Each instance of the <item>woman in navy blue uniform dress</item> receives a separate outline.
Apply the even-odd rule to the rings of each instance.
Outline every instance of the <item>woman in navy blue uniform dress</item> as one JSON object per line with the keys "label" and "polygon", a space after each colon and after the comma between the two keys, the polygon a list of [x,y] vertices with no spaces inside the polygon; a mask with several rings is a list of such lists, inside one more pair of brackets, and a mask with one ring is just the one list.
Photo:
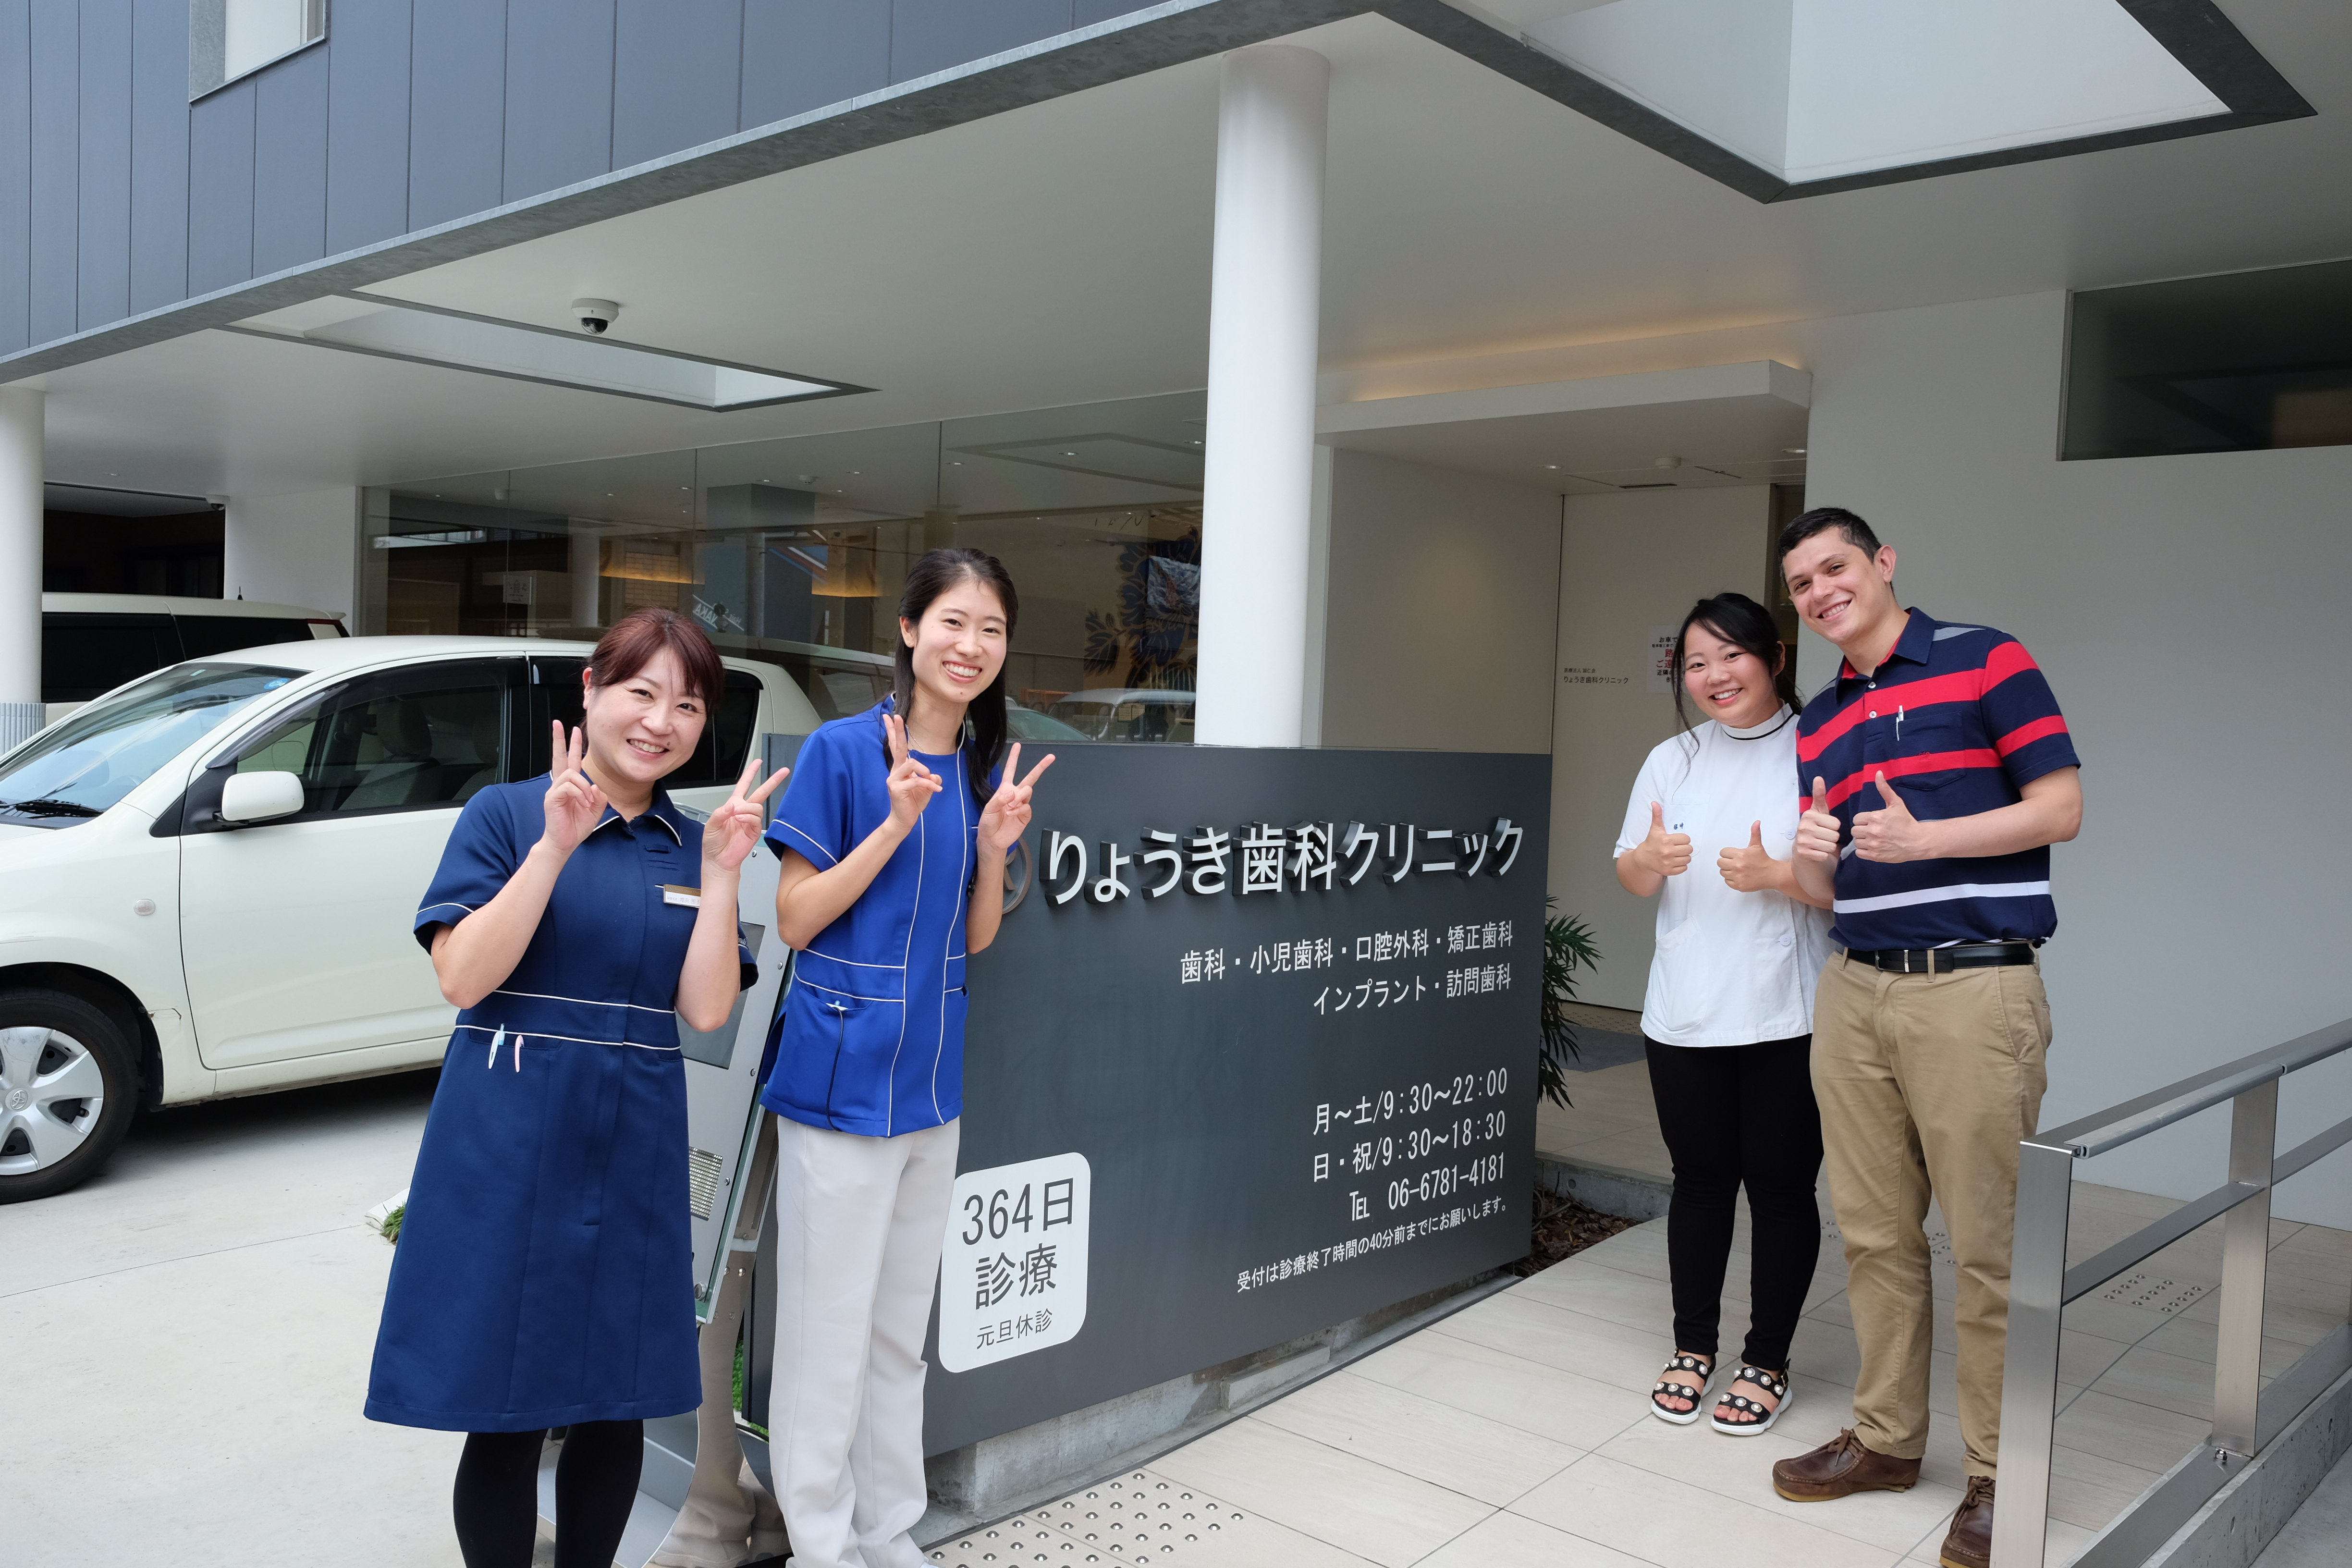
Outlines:
{"label": "woman in navy blue uniform dress", "polygon": [[770,1456],[798,1568],[919,1568],[924,1558],[908,1533],[925,1510],[922,1355],[955,1176],[961,1104],[966,957],[993,941],[1003,914],[1005,857],[1031,819],[1031,788],[1051,756],[1017,783],[1019,745],[1006,746],[1004,658],[1018,604],[1002,563],[975,550],[937,550],[913,564],[899,604],[896,693],[876,710],[821,725],[805,742],[768,838],[781,858],[777,931],[799,952],[762,1101],[779,1116],[776,1202],[779,1273]]}
{"label": "woman in navy blue uniform dress", "polygon": [[461,1008],[428,1117],[382,1315],[365,1414],[383,1422],[469,1433],[453,1493],[457,1531],[467,1568],[524,1568],[536,1536],[538,1458],[546,1428],[569,1427],[557,1477],[560,1568],[609,1568],[637,1488],[644,1418],[691,1411],[700,1403],[690,1257],[686,1093],[676,1018],[705,1030],[721,1027],[752,973],[735,922],[740,867],[761,832],[760,805],[783,774],[750,794],[758,761],[705,824],[671,803],[657,782],[694,755],[724,668],[702,630],[670,610],[639,609],[605,633],[585,670],[583,728],[554,736],[558,763],[548,777],[482,789],[467,803],[415,921],[447,998]]}

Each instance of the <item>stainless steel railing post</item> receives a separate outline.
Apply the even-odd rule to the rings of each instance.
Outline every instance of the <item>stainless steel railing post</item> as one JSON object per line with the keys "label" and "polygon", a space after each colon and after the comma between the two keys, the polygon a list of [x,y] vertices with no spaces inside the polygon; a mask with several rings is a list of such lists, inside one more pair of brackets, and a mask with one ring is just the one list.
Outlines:
{"label": "stainless steel railing post", "polygon": [[1993,1568],[2041,1568],[2043,1559],[2054,1431],[2057,1373],[2074,1159],[2073,1149],[2028,1141],[2021,1142],[2000,1424],[2000,1487],[1991,1546]]}
{"label": "stainless steel railing post", "polygon": [[2233,1100],[2229,1169],[2231,1184],[2260,1189],[2224,1218],[2222,1277],[2216,1352],[2212,1442],[2220,1460],[2221,1450],[2243,1459],[2253,1457],[2258,1444],[2261,1361],[2279,1079],[2273,1079],[2242,1091]]}

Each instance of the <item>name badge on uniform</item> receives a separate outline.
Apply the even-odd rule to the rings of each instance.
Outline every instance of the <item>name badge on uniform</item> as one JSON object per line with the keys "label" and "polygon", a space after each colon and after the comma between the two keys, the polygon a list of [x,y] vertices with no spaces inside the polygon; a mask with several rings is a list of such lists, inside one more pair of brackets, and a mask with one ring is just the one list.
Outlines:
{"label": "name badge on uniform", "polygon": [[670,884],[664,884],[661,889],[665,905],[686,907],[699,910],[701,902],[701,889],[698,887]]}

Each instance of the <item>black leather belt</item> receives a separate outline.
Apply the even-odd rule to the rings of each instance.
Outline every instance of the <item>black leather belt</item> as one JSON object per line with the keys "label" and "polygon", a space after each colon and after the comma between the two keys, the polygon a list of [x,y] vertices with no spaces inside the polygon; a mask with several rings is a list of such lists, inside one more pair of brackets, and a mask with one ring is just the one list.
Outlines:
{"label": "black leather belt", "polygon": [[1960,944],[1927,950],[1850,950],[1847,956],[1853,961],[1868,963],[1882,971],[1909,973],[1933,973],[1968,968],[2032,963],[2035,960],[2035,945],[2028,941]]}

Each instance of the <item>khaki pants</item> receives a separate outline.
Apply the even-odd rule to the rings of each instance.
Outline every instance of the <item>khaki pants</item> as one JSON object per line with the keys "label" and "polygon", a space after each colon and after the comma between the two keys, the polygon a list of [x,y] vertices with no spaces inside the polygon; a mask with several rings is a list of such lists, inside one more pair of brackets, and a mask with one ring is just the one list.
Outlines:
{"label": "khaki pants", "polygon": [[1856,1436],[1873,1451],[1906,1459],[1924,1456],[1927,1434],[1933,1292],[1924,1222],[1931,1194],[1938,1200],[1950,1232],[1957,1270],[1957,1403],[1968,1474],[1996,1475],[2019,1142],[2037,1130],[2051,1022],[2039,964],[1971,968],[1930,975],[1885,973],[1836,953],[1823,968],[1817,994],[1811,1063],[1832,1194],[1849,1269],[1848,1300],[1861,1357],[1854,1405]]}

